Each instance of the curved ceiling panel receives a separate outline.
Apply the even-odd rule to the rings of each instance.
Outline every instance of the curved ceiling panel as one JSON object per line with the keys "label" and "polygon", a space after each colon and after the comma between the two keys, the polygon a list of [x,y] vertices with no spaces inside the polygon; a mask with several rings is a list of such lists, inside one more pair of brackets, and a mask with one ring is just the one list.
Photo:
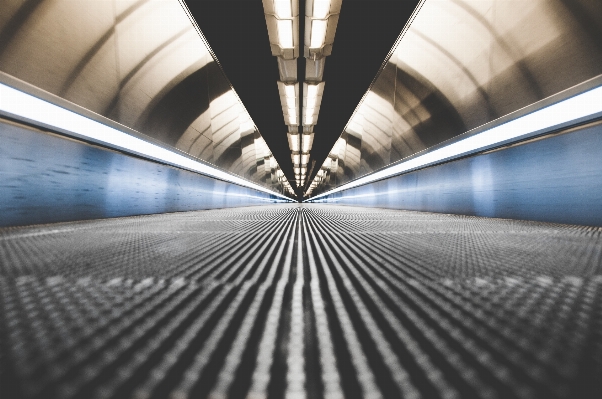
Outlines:
{"label": "curved ceiling panel", "polygon": [[421,3],[413,20],[392,50],[388,59],[347,125],[341,137],[318,173],[307,192],[317,194],[438,144],[601,74],[602,70],[602,19],[593,17],[602,14],[602,3],[595,0],[555,1],[540,0],[427,0]]}
{"label": "curved ceiling panel", "polygon": [[276,162],[202,36],[197,31],[178,0],[32,0],[24,1],[0,0],[0,71],[6,73],[153,138],[228,171],[282,191],[287,184]]}

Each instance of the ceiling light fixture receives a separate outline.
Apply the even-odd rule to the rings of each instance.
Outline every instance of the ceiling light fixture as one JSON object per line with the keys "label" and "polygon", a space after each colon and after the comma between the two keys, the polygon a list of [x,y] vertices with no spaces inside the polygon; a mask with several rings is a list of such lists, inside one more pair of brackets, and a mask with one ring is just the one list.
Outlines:
{"label": "ceiling light fixture", "polygon": [[301,162],[300,154],[298,153],[293,153],[291,156],[292,160],[294,165],[299,165]]}
{"label": "ceiling light fixture", "polygon": [[293,152],[299,152],[300,150],[300,135],[297,133],[287,133],[288,141],[290,150]]}
{"label": "ceiling light fixture", "polygon": [[284,122],[289,127],[288,138],[291,151],[299,151],[299,142],[298,127],[300,123],[300,117],[299,86],[297,82],[297,59],[299,55],[299,7],[298,0],[263,0],[264,11],[272,55],[277,56],[280,79],[278,83]]}
{"label": "ceiling light fixture", "polygon": [[301,136],[301,151],[305,153],[309,152],[311,150],[313,142],[314,134],[315,133],[303,133]]}
{"label": "ceiling light fixture", "polygon": [[296,126],[300,123],[298,122],[299,114],[298,100],[299,94],[299,83],[287,83],[280,81],[277,82],[285,124],[292,126]]}
{"label": "ceiling light fixture", "polygon": [[281,57],[286,60],[296,59],[299,55],[298,32],[299,27],[298,14],[298,0],[263,0],[264,11],[272,55]]}
{"label": "ceiling light fixture", "polygon": [[303,126],[308,127],[315,125],[317,121],[323,94],[325,82],[315,83],[306,83],[303,84]]}
{"label": "ceiling light fixture", "polygon": [[[285,125],[289,126],[288,136],[289,146],[295,159],[295,153],[302,149],[301,164],[307,165],[313,141],[313,126],[317,123],[324,86],[322,80],[325,62],[324,57],[330,55],[338,21],[342,0],[306,0],[305,19],[304,56],[306,60],[306,71],[302,111],[303,121],[300,120],[299,87],[297,80],[297,66],[296,59],[299,55],[299,9],[298,0],[263,0],[264,10],[272,54],[278,57],[278,65],[280,77],[278,84]],[[300,124],[304,126],[304,133],[299,141],[298,128]]]}
{"label": "ceiling light fixture", "polygon": [[310,28],[305,30],[304,47],[304,56],[309,59],[317,60],[331,54],[335,35],[342,3],[342,0],[307,0],[305,14],[305,26]]}

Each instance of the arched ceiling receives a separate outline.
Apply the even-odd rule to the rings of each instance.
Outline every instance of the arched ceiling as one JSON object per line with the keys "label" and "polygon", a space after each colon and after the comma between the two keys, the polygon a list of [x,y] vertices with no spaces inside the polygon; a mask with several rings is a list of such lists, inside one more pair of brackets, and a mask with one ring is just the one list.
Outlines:
{"label": "arched ceiling", "polygon": [[[294,182],[294,177],[280,101],[276,84],[279,75],[276,61],[271,54],[262,1],[236,0],[184,0],[207,39],[228,77],[288,179]],[[314,171],[307,176],[310,182],[323,163],[379,69],[384,60],[417,4],[418,0],[344,0],[335,38],[332,55],[327,58],[324,79],[326,84],[320,112],[320,122],[315,128],[315,137],[309,166],[315,160]],[[305,63],[302,56],[298,62],[299,76],[304,76]],[[302,17],[299,37],[303,37],[303,19]],[[299,9],[305,10],[304,0],[300,0]]]}
{"label": "arched ceiling", "polygon": [[[395,42],[415,7],[418,0],[344,0],[332,53],[327,59],[323,80],[326,84],[309,164],[308,183],[321,170],[311,188],[327,189],[383,167],[602,73],[602,23],[593,15],[600,15],[602,4],[597,0],[529,0],[428,0],[422,4],[402,40]],[[210,45],[196,32],[182,0],[40,0],[5,1],[0,16],[0,76],[10,76],[112,120],[199,159],[281,191],[294,177],[277,84],[279,73],[269,43],[262,2],[246,0],[189,0],[187,4]],[[306,76],[303,56],[298,61],[298,76]],[[304,37],[303,22],[299,34]]]}
{"label": "arched ceiling", "polygon": [[217,63],[204,38],[200,37],[181,0],[34,0],[16,1],[0,1],[0,81],[20,80],[25,90],[43,90],[57,102],[80,111],[84,109],[135,131],[153,143],[185,153],[199,160],[277,191],[290,190],[277,163],[230,83]]}
{"label": "arched ceiling", "polygon": [[444,142],[602,74],[602,22],[591,17],[602,13],[602,3],[595,0],[552,1],[544,0],[427,0],[422,3],[411,24],[395,46],[388,60],[347,125],[343,134],[323,164],[316,179],[311,184],[308,195],[317,194],[376,171],[410,156]]}

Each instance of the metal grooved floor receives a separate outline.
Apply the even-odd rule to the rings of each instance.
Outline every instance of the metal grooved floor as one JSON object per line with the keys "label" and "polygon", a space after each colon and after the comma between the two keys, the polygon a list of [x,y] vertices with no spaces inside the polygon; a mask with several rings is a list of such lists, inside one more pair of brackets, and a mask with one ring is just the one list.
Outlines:
{"label": "metal grooved floor", "polygon": [[134,217],[0,230],[0,368],[2,398],[296,398],[474,398],[512,398],[599,397],[602,387],[602,229],[596,228],[413,212],[344,207],[284,205]]}

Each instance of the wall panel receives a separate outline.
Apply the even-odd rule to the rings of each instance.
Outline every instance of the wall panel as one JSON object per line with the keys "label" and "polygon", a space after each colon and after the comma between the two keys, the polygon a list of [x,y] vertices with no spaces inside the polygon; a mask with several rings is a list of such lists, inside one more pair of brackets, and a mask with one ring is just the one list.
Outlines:
{"label": "wall panel", "polygon": [[0,154],[0,226],[12,226],[159,213],[242,206],[258,205],[275,202],[275,198],[269,194],[173,167],[135,157],[111,150],[0,119],[0,140],[2,147]]}
{"label": "wall panel", "polygon": [[602,120],[531,141],[430,167],[321,197],[320,202],[362,206],[459,214],[501,218],[521,219],[598,226],[602,226],[602,164],[599,159],[602,146]]}

